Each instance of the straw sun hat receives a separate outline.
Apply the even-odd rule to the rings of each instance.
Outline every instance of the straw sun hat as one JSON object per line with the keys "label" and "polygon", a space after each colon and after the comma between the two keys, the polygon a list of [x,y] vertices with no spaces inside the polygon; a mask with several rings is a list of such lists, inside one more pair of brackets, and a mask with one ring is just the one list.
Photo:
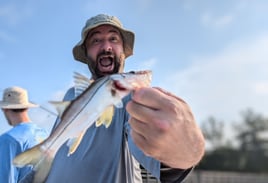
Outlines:
{"label": "straw sun hat", "polygon": [[117,17],[104,14],[100,14],[98,15],[93,17],[87,20],[87,21],[85,25],[82,30],[81,37],[81,39],[73,49],[73,55],[75,59],[81,62],[86,64],[88,63],[88,59],[86,53],[84,42],[89,32],[90,31],[95,28],[101,25],[111,25],[117,28],[120,32],[122,36],[124,44],[124,48],[125,56],[126,58],[131,55],[133,54],[134,41],[135,35],[134,33],[130,31],[125,29],[120,21]]}
{"label": "straw sun hat", "polygon": [[31,103],[28,100],[28,95],[26,90],[22,88],[14,86],[15,87],[10,87],[5,89],[3,95],[3,99],[4,100],[0,101],[0,108],[5,109],[20,109],[34,107],[38,107],[38,105]]}

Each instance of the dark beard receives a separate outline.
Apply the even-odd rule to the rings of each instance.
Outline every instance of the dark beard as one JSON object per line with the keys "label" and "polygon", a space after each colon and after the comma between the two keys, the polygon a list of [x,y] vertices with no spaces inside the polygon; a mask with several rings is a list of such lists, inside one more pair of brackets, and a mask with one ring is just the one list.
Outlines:
{"label": "dark beard", "polygon": [[107,56],[112,55],[112,53],[108,51],[104,52],[106,51],[99,53],[97,56],[97,61],[93,61],[93,59],[89,57],[88,60],[88,66],[92,74],[92,78],[95,79],[102,77],[108,74],[112,74],[122,72],[124,65],[124,54],[123,54],[119,57],[118,57],[114,55],[113,61],[114,65],[114,70],[108,73],[104,73],[99,70],[98,65],[98,58],[101,56]]}

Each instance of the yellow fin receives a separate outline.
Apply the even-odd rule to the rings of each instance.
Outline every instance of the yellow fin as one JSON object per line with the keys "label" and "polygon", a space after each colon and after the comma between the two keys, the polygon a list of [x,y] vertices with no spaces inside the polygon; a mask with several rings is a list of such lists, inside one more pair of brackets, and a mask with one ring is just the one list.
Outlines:
{"label": "yellow fin", "polygon": [[68,142],[69,146],[69,149],[68,156],[74,153],[79,145],[83,137],[85,132],[81,133],[78,137],[71,139],[70,138],[71,143]]}
{"label": "yellow fin", "polygon": [[95,125],[97,126],[95,127],[98,127],[103,124],[107,128],[109,127],[112,121],[113,116],[114,112],[114,108],[115,107],[111,106],[107,108],[106,109],[102,114],[96,121]]}

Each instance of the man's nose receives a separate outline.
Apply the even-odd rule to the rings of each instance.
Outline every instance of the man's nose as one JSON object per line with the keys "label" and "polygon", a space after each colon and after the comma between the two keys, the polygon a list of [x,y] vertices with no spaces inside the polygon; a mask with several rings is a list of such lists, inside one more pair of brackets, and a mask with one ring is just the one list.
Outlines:
{"label": "man's nose", "polygon": [[108,41],[104,41],[102,47],[103,51],[110,51],[108,52],[112,51],[112,44]]}

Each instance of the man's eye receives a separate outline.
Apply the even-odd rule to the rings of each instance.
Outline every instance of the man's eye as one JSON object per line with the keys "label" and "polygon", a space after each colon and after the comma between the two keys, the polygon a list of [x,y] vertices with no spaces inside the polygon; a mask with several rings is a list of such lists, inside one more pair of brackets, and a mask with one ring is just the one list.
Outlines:
{"label": "man's eye", "polygon": [[93,39],[92,42],[94,44],[99,43],[101,41],[98,39]]}
{"label": "man's eye", "polygon": [[118,38],[116,37],[111,37],[110,41],[111,40],[113,42],[117,42],[118,40]]}
{"label": "man's eye", "polygon": [[98,44],[102,41],[101,40],[97,38],[93,38],[89,40],[89,44],[92,45]]}

